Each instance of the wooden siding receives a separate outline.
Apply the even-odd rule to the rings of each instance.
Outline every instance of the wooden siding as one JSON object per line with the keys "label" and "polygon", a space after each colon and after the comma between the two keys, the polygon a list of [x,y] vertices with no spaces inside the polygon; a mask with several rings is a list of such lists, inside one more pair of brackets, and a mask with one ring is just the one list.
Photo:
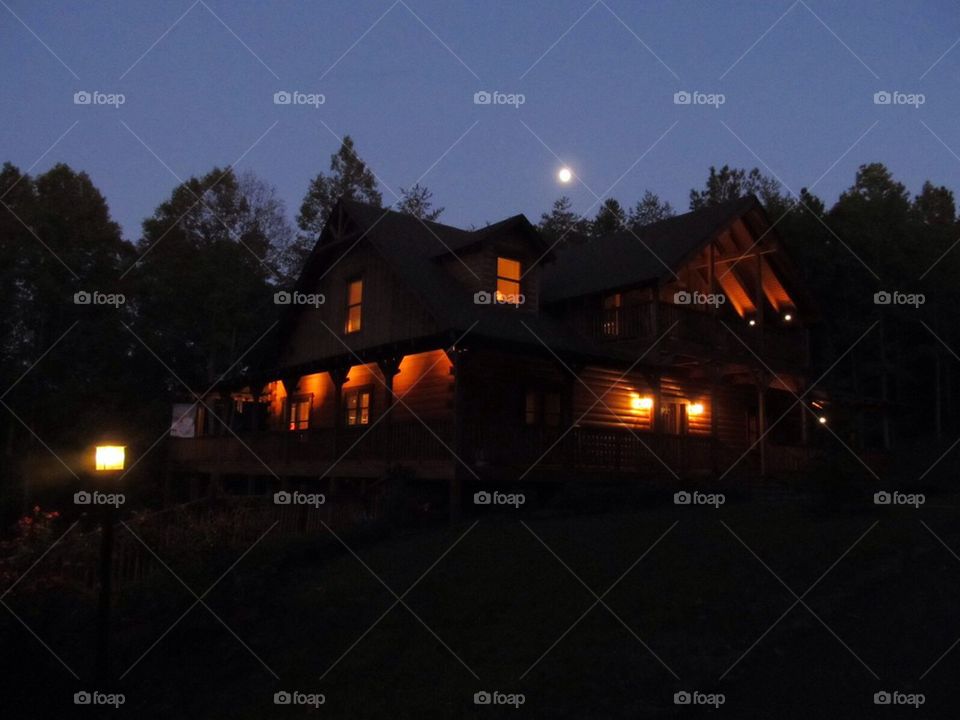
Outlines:
{"label": "wooden siding", "polygon": [[451,360],[442,349],[428,352],[405,356],[394,379],[394,392],[402,401],[390,412],[395,421],[416,420],[413,414],[423,420],[451,418],[453,414],[454,379]]}
{"label": "wooden siding", "polygon": [[[280,362],[284,367],[344,354],[348,348],[355,351],[384,344],[427,336],[438,331],[436,323],[414,291],[405,287],[381,256],[368,244],[361,242],[332,268],[310,292],[324,294],[325,302],[317,308],[306,306],[299,313],[292,331],[281,353]],[[363,279],[361,331],[349,335],[344,333],[347,282],[358,276]]]}
{"label": "wooden siding", "polygon": [[496,288],[497,256],[520,260],[522,268],[521,292],[525,297],[524,305],[519,309],[535,313],[539,311],[540,279],[540,265],[533,265],[539,258],[540,254],[532,252],[529,242],[521,235],[509,236],[485,243],[480,249],[462,254],[459,258],[450,256],[443,259],[443,267],[461,282],[471,295],[479,291],[494,292]]}

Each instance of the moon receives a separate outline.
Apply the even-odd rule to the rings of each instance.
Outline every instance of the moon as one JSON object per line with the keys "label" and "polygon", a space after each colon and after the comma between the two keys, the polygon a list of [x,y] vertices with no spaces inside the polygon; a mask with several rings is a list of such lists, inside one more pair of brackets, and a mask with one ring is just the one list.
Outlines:
{"label": "moon", "polygon": [[566,167],[562,167],[559,171],[557,175],[559,181],[565,184],[570,182],[573,178],[573,174],[571,170]]}

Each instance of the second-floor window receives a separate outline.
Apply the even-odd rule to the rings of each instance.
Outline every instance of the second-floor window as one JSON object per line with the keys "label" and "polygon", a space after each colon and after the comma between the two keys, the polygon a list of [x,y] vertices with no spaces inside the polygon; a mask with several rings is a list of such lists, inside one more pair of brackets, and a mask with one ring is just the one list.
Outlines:
{"label": "second-floor window", "polygon": [[359,388],[353,390],[345,391],[343,401],[344,425],[349,427],[370,425],[371,394],[370,388]]}
{"label": "second-floor window", "polygon": [[519,303],[519,297],[521,293],[521,265],[520,261],[503,257],[497,257],[497,278],[496,293],[497,301],[503,303]]}
{"label": "second-floor window", "polygon": [[363,285],[362,278],[357,277],[348,281],[347,286],[345,333],[353,333],[358,332],[361,328]]}

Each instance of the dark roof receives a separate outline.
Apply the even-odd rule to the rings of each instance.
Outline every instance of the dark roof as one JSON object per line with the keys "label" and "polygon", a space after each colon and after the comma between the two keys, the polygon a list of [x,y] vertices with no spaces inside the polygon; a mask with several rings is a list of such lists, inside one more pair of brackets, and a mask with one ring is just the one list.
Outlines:
{"label": "dark roof", "polygon": [[[442,263],[457,262],[450,257],[482,243],[521,231],[538,252],[549,250],[537,231],[522,214],[476,230],[466,230],[354,201],[341,201],[340,207],[364,238],[381,254],[407,289],[417,296],[436,321],[439,332],[452,342],[468,331],[468,339],[487,339],[503,345],[522,345],[568,357],[632,360],[629,354],[609,344],[598,345],[542,310],[544,303],[620,287],[633,286],[671,275],[689,256],[729,224],[755,207],[761,207],[756,197],[749,196],[647,225],[633,234],[628,232],[611,235],[589,243],[571,246],[555,254],[546,252],[542,260],[541,311],[535,314],[507,306],[475,304],[470,293]],[[310,292],[321,272],[354,244],[355,239],[334,241],[325,228],[296,285],[297,291]],[[282,343],[295,321],[297,309],[291,305],[284,311],[277,333]],[[277,355],[263,366],[275,364]]]}
{"label": "dark roof", "polygon": [[556,252],[556,262],[543,268],[541,299],[544,303],[618,288],[633,286],[672,276],[689,256],[733,221],[755,207],[760,207],[758,199],[751,195],[660,221],[640,228],[634,232],[625,231],[584,243],[569,245]]}
{"label": "dark roof", "polygon": [[[562,323],[548,316],[526,312],[507,306],[474,304],[472,295],[440,262],[441,257],[519,229],[532,232],[531,241],[538,247],[545,246],[534,228],[522,214],[477,230],[466,230],[433,222],[422,222],[413,216],[353,201],[344,201],[342,207],[364,237],[388,262],[408,289],[417,295],[436,320],[442,332],[451,332],[455,338],[473,326],[468,337],[484,337],[503,342],[541,345],[540,340],[555,352],[584,351],[584,341]],[[318,245],[297,287],[305,292],[325,261],[320,256],[336,257],[346,249],[335,244],[327,250]]]}

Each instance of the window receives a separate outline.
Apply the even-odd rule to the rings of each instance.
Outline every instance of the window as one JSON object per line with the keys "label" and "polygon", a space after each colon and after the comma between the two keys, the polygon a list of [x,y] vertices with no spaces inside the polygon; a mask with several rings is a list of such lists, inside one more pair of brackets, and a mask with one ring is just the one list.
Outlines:
{"label": "window", "polygon": [[496,297],[498,302],[503,303],[519,304],[521,282],[521,261],[501,257],[497,257],[497,278]]}
{"label": "window", "polygon": [[345,333],[353,333],[358,332],[361,328],[361,314],[363,287],[363,282],[361,278],[355,278],[347,282],[347,293],[346,312]]}
{"label": "window", "polygon": [[311,396],[307,395],[292,396],[288,401],[288,422],[287,426],[290,431],[305,430],[309,428],[309,422],[311,406]]}
{"label": "window", "polygon": [[604,336],[615,336],[619,335],[620,327],[620,319],[622,304],[622,296],[619,292],[603,297],[602,332]]}
{"label": "window", "polygon": [[343,405],[344,415],[344,425],[348,427],[361,426],[369,425],[370,421],[371,395],[371,390],[368,388],[347,391],[344,395]]}
{"label": "window", "polygon": [[536,425],[544,425],[548,427],[559,427],[562,417],[562,397],[560,392],[548,391],[528,390],[525,399],[525,424],[529,426]]}
{"label": "window", "polygon": [[669,402],[664,404],[662,413],[663,419],[663,431],[669,434],[680,435],[686,435],[688,430],[687,415],[687,408],[686,403]]}

